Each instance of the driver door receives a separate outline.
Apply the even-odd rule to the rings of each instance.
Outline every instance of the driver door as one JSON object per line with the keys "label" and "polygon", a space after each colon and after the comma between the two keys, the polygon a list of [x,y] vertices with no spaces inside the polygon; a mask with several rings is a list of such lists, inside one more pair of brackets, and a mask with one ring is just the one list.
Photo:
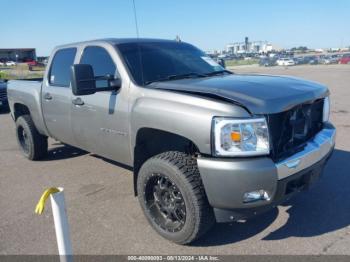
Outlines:
{"label": "driver door", "polygon": [[[97,91],[94,95],[76,96],[72,95],[72,127],[75,139],[79,146],[87,151],[92,152],[110,159],[125,163],[129,161],[129,155],[124,153],[129,151],[128,139],[127,110],[128,112],[127,89],[122,82],[122,87],[117,91]],[[79,64],[90,64],[94,72],[94,76],[104,76],[108,75],[119,76],[116,65],[109,51],[104,46],[88,46],[84,48]],[[107,80],[98,80],[96,83],[96,88],[103,88],[108,86]]]}

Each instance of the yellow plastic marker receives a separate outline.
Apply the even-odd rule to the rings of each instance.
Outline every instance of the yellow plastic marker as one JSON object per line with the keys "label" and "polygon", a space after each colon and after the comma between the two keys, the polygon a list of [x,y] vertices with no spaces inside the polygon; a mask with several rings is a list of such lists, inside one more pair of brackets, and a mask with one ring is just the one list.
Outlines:
{"label": "yellow plastic marker", "polygon": [[42,194],[42,195],[36,206],[35,211],[35,213],[41,215],[43,213],[45,205],[47,199],[50,195],[61,191],[57,188],[53,187],[48,189]]}
{"label": "yellow plastic marker", "polygon": [[72,255],[73,253],[71,243],[69,229],[69,225],[66,210],[64,196],[64,190],[61,186],[57,188],[53,187],[46,190],[42,195],[36,206],[35,211],[36,214],[42,214],[44,210],[46,201],[50,196],[52,212],[55,227],[57,244],[61,262],[68,262],[72,261]]}

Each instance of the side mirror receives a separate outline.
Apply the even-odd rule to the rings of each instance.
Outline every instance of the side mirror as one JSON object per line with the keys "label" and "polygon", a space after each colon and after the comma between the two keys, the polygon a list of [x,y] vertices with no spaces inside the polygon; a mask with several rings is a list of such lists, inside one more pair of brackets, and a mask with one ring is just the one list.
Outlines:
{"label": "side mirror", "polygon": [[71,66],[71,79],[72,91],[75,96],[88,95],[90,95],[96,93],[96,83],[95,81],[93,69],[91,65],[85,64],[75,64]]}
{"label": "side mirror", "polygon": [[[116,78],[112,75],[98,76],[94,76],[94,74],[92,66],[88,64],[74,64],[71,68],[71,79],[72,91],[75,96],[89,95],[93,94],[97,92],[108,91],[115,91],[121,88],[121,78]],[[108,87],[96,87],[96,81],[101,81],[99,80],[104,80],[108,83]]]}

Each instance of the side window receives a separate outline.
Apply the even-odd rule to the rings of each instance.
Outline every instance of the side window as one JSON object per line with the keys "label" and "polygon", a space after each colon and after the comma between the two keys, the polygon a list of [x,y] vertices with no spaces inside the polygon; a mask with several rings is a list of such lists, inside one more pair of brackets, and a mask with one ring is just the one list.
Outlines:
{"label": "side window", "polygon": [[[103,76],[110,75],[114,76],[116,73],[116,67],[111,57],[107,51],[104,48],[95,46],[93,46],[85,48],[81,59],[80,64],[89,64],[93,67],[94,75],[95,76]],[[107,81],[105,80],[100,80],[96,81],[96,87],[99,88],[107,87],[108,85]]]}
{"label": "side window", "polygon": [[49,83],[52,85],[56,86],[69,87],[70,83],[70,68],[73,64],[76,53],[76,48],[68,48],[66,49],[62,49],[57,51],[55,54],[52,62],[50,71],[49,76]]}

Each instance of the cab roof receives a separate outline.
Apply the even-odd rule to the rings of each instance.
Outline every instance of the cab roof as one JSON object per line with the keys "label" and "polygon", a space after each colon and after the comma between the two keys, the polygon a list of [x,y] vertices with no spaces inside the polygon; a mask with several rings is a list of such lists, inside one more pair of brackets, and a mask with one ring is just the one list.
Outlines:
{"label": "cab roof", "polygon": [[60,49],[62,48],[76,46],[89,44],[104,43],[108,43],[114,45],[130,43],[145,43],[158,42],[156,43],[165,42],[175,42],[176,40],[157,39],[153,38],[106,38],[102,39],[98,39],[86,41],[84,41],[72,43],[61,45],[56,47],[56,49]]}

